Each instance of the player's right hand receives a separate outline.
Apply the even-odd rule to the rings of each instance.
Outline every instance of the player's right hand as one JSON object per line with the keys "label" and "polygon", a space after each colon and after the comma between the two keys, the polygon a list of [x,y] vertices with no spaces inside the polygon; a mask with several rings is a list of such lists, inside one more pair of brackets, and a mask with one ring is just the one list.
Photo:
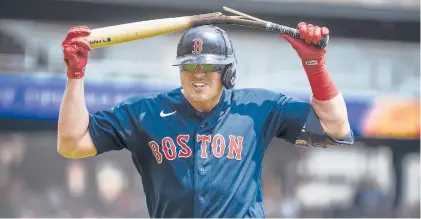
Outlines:
{"label": "player's right hand", "polygon": [[88,36],[90,33],[90,29],[85,26],[76,26],[71,28],[70,28],[68,32],[66,37],[62,43],[62,47],[64,56],[64,61],[67,67],[67,76],[70,78],[82,78],[85,74],[85,70],[88,60],[89,51],[91,51],[91,47],[89,42],[84,39],[78,37]]}

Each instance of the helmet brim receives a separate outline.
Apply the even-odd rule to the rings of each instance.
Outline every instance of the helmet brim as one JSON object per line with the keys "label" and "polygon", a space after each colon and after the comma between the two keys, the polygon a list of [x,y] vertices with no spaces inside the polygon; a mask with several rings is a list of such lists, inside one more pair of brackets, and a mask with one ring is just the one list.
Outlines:
{"label": "helmet brim", "polygon": [[173,65],[174,66],[176,66],[184,64],[212,64],[225,65],[233,63],[236,59],[232,56],[227,57],[223,56],[208,54],[191,54],[193,55],[188,55],[180,57],[177,58]]}

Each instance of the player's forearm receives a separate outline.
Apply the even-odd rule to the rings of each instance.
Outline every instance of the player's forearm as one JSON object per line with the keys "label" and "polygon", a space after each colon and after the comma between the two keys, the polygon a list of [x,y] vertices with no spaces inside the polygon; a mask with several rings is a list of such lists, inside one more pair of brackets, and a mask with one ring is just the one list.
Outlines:
{"label": "player's forearm", "polygon": [[84,91],[84,84],[82,79],[68,79],[67,86],[60,107],[58,123],[58,134],[60,138],[62,138],[76,141],[83,137],[86,132],[88,128],[89,122],[89,114],[85,104]]}
{"label": "player's forearm", "polygon": [[324,64],[323,59],[319,66],[308,66],[304,65],[313,94],[312,101],[313,110],[314,109],[322,124],[324,131],[331,137],[338,139],[340,139],[349,134],[350,128],[348,121],[346,105],[342,95],[331,78]]}
{"label": "player's forearm", "polygon": [[350,126],[348,120],[346,105],[342,95],[339,92],[336,96],[329,100],[321,101],[314,98],[312,100],[312,104],[313,108],[320,120],[322,124],[324,131],[331,137],[339,139],[349,134],[350,130]]}

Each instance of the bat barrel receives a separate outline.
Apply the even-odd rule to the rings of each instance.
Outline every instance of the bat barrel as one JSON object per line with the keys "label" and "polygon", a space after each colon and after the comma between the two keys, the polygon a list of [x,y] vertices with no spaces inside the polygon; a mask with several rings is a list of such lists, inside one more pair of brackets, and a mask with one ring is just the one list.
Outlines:
{"label": "bat barrel", "polygon": [[94,29],[91,30],[91,34],[84,38],[90,42],[92,48],[98,48],[143,39],[166,34],[183,30],[192,26],[194,20],[206,19],[210,17],[214,17],[219,15],[222,13],[217,12],[215,13],[203,14],[191,16],[176,17],[172,18],[167,18],[137,22],[129,23],[118,25]]}
{"label": "bat barrel", "polygon": [[169,18],[154,20],[130,23],[100,28],[95,29],[91,30],[91,34],[86,38],[90,43],[92,48],[98,48],[132,41],[151,37],[166,34],[173,32],[178,31],[185,28],[189,26],[189,17],[180,17],[176,18]]}

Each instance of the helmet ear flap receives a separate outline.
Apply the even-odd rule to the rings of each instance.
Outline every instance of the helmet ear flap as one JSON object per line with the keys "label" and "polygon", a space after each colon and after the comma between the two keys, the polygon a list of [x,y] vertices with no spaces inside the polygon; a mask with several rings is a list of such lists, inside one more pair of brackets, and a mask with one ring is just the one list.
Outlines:
{"label": "helmet ear flap", "polygon": [[221,78],[223,86],[227,89],[232,89],[235,85],[236,75],[236,71],[234,63],[227,65],[224,69],[221,74]]}

